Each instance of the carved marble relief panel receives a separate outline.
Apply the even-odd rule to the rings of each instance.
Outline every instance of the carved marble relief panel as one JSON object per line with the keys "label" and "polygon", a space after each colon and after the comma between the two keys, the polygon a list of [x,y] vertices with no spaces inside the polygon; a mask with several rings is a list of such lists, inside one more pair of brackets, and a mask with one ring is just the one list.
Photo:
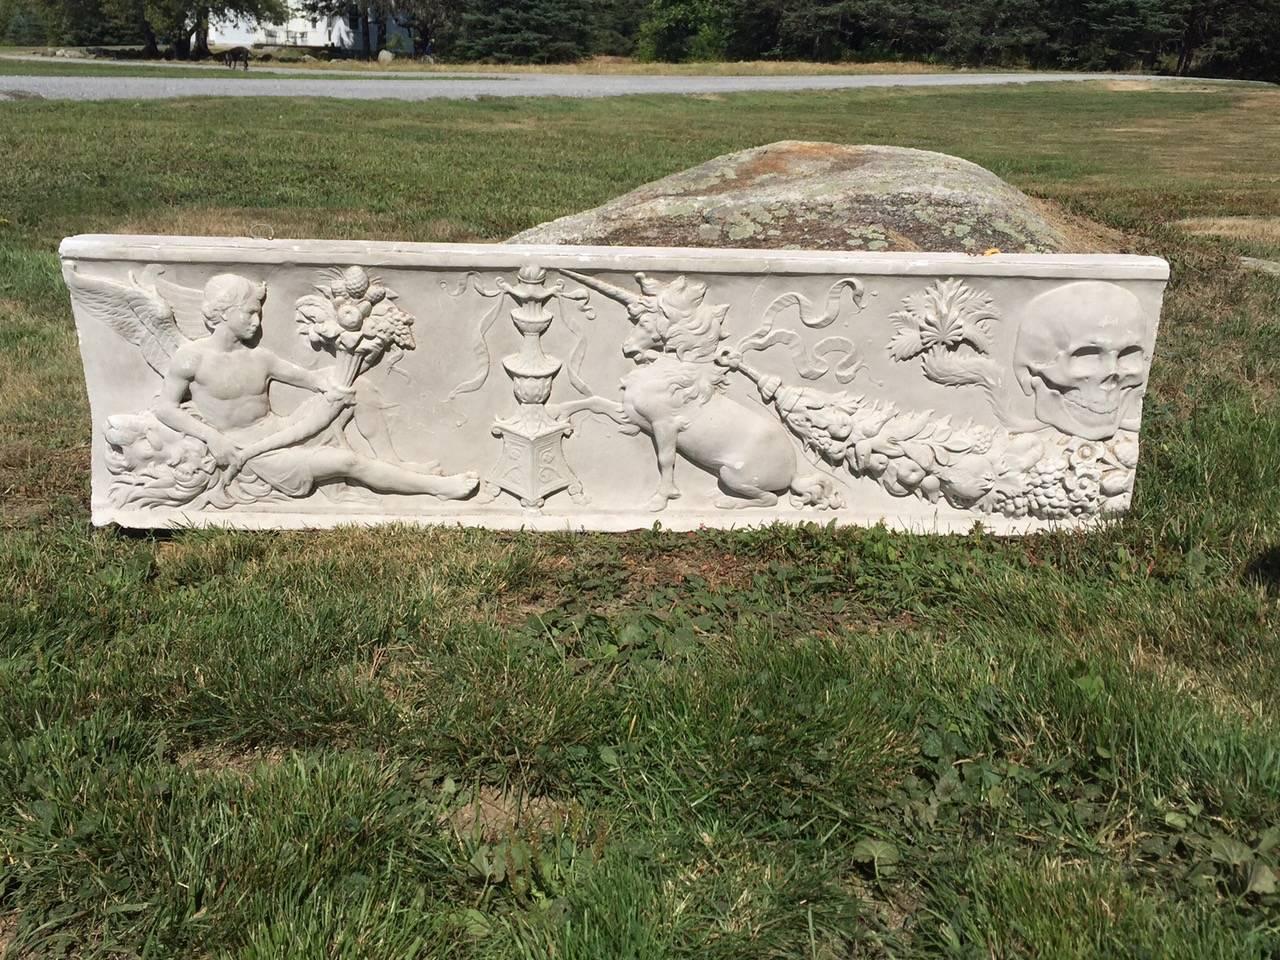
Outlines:
{"label": "carved marble relief panel", "polygon": [[885,523],[918,531],[963,531],[977,522],[1000,533],[1081,524],[1128,507],[1138,459],[1138,428],[1168,267],[1161,259],[1122,256],[993,256],[275,241],[76,236],[60,252],[80,336],[93,417],[93,513],[95,522],[141,527],[200,525],[290,527],[397,521],[547,529],[726,526],[765,522]]}

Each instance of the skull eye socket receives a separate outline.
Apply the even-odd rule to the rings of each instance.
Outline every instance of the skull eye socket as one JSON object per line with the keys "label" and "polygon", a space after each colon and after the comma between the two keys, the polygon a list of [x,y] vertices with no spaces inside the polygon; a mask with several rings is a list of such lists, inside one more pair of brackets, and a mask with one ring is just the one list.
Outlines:
{"label": "skull eye socket", "polygon": [[1143,368],[1144,352],[1140,346],[1134,345],[1121,350],[1118,356],[1118,363],[1119,371],[1123,374],[1141,373]]}
{"label": "skull eye socket", "polygon": [[1073,378],[1086,378],[1100,374],[1102,370],[1102,359],[1103,351],[1097,345],[1087,345],[1076,349],[1070,353],[1067,366],[1068,373]]}

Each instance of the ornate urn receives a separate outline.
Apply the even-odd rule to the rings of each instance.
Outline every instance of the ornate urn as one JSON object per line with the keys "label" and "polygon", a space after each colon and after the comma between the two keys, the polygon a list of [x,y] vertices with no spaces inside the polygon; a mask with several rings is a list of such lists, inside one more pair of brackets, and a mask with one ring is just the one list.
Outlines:
{"label": "ornate urn", "polygon": [[547,304],[561,293],[561,284],[548,286],[546,270],[533,264],[520,268],[514,286],[499,278],[495,284],[516,302],[509,316],[522,339],[520,351],[503,357],[501,363],[511,381],[518,408],[513,416],[496,420],[491,432],[504,443],[497,463],[482,485],[481,500],[493,500],[503,489],[518,497],[523,506],[540,509],[549,495],[565,488],[575,502],[585,502],[581,484],[565,460],[561,442],[574,431],[569,421],[550,415],[546,405],[563,361],[544,352],[540,338],[550,328],[555,315]]}

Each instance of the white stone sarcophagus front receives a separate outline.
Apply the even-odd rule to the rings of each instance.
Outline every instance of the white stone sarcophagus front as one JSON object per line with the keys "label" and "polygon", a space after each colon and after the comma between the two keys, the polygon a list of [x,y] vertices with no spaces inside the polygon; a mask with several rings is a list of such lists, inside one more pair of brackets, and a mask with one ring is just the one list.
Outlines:
{"label": "white stone sarcophagus front", "polygon": [[149,528],[211,525],[278,529],[396,521],[542,529],[694,528],[805,521],[875,524],[922,532],[965,531],[977,523],[999,534],[1082,524],[1127,508],[1133,488],[1142,405],[1169,266],[1160,259],[1111,255],[969,255],[84,236],[64,240],[60,251],[79,333],[92,415],[92,510],[94,523]]}

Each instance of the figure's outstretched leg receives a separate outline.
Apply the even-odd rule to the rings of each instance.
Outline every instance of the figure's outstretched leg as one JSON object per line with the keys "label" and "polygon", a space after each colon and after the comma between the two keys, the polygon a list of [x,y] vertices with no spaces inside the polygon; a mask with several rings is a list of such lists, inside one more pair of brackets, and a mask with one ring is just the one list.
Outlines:
{"label": "figure's outstretched leg", "polygon": [[681,494],[674,482],[674,472],[679,428],[674,418],[653,423],[652,437],[660,475],[659,486],[649,503],[649,509],[654,512],[664,510],[669,500],[680,498]]}
{"label": "figure's outstretched leg", "polygon": [[592,396],[554,404],[548,404],[546,408],[550,415],[557,418],[566,418],[580,412],[586,411],[605,416],[621,425],[631,425],[631,421],[627,418],[622,403],[598,396]]}
{"label": "figure's outstretched leg", "polygon": [[386,463],[336,448],[317,448],[306,451],[317,482],[329,482],[343,480],[360,484],[381,493],[428,494],[444,499],[461,499],[474,491],[479,483],[479,475],[473,472],[444,476],[425,474],[394,464]]}
{"label": "figure's outstretched leg", "polygon": [[718,478],[723,488],[730,493],[736,494],[743,499],[735,497],[718,497],[715,504],[722,509],[737,509],[753,507],[770,507],[778,504],[777,494],[754,485],[746,476],[742,470],[725,465],[719,470]]}

